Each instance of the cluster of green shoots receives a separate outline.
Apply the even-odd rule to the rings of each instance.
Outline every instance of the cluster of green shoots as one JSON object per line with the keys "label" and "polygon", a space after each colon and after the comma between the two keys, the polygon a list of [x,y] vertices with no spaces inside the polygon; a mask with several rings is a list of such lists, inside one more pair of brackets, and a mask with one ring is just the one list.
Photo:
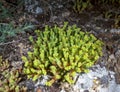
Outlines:
{"label": "cluster of green shoots", "polygon": [[72,84],[75,82],[74,79],[76,73],[87,72],[88,72],[90,67],[94,64],[102,54],[102,47],[103,43],[99,40],[92,34],[90,34],[86,32],[82,32],[80,28],[79,29],[76,25],[70,26],[69,27],[67,22],[65,22],[63,27],[61,28],[57,26],[55,26],[52,28],[48,26],[46,26],[44,31],[36,30],[37,39],[35,41],[30,35],[30,41],[32,42],[33,46],[33,51],[28,52],[28,56],[23,56],[22,58],[24,62],[24,68],[23,70],[25,74],[26,74],[28,78],[32,78],[34,82],[35,81],[39,78],[45,75],[48,75],[49,79],[46,83],[47,86],[51,86],[53,83],[58,82],[69,82],[67,83]]}
{"label": "cluster of green shoots", "polygon": [[17,84],[20,82],[21,78],[19,78],[19,72],[16,70],[10,70],[9,66],[11,65],[7,62],[9,61],[4,61],[3,62],[2,57],[0,57],[0,92],[26,92],[26,88],[24,87],[23,87],[19,88],[21,87]]}
{"label": "cluster of green shoots", "polygon": [[84,2],[84,0],[75,0],[74,2],[74,6],[73,7],[74,11],[80,13],[84,11],[85,9],[90,8],[92,7],[92,3],[91,5],[90,0],[88,0]]}
{"label": "cluster of green shoots", "polygon": [[[120,28],[119,23],[120,23],[120,19],[119,10],[118,12],[116,11],[111,11],[111,8],[105,7],[107,6],[111,6],[111,5],[116,8],[118,8],[116,9],[120,8],[120,0],[74,0],[74,2],[73,0],[74,4],[73,8],[76,13],[83,13],[81,12],[88,10],[89,8],[89,10],[97,7],[95,6],[98,6],[99,10],[98,8],[97,12],[100,11],[98,12],[102,13],[103,18],[108,19],[114,19],[114,25],[111,26],[115,28]],[[103,8],[104,6],[104,10],[103,12]],[[99,7],[100,5],[100,9]]]}
{"label": "cluster of green shoots", "polygon": [[110,4],[117,6],[115,5],[119,5],[120,4],[120,0],[74,0],[74,4],[73,8],[75,11],[76,12],[80,13],[87,9],[89,9],[95,6],[96,5],[107,5],[105,4],[112,5]]}

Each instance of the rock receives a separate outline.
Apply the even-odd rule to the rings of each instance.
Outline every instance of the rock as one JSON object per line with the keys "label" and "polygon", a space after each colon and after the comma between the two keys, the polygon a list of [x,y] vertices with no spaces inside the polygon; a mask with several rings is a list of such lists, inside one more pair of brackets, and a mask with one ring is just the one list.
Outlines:
{"label": "rock", "polygon": [[62,13],[62,17],[69,17],[70,13],[69,11],[66,11]]}
{"label": "rock", "polygon": [[[96,65],[91,68],[96,68],[91,70],[90,68],[90,72],[86,74],[79,74],[78,73],[79,77],[76,83],[74,84],[76,85],[72,85],[71,89],[72,89],[74,90],[68,92],[120,92],[119,90],[120,86],[119,88],[120,85],[116,84],[115,79],[114,73],[115,75],[115,73],[111,71],[109,71],[104,67],[100,67],[100,65]],[[62,92],[66,92],[63,88],[61,91]]]}
{"label": "rock", "polygon": [[42,22],[43,24],[43,21],[48,21],[50,19],[51,15],[50,16],[51,12],[50,7],[48,3],[46,1],[42,0],[28,0],[26,1],[25,2],[25,8],[26,12],[30,14],[35,17],[36,21],[35,22],[37,23]]}
{"label": "rock", "polygon": [[20,87],[24,87],[23,86],[27,88],[27,92],[34,92],[34,87],[35,89],[34,85],[35,85],[33,81],[31,80],[25,80],[27,81],[23,81],[19,83]]}

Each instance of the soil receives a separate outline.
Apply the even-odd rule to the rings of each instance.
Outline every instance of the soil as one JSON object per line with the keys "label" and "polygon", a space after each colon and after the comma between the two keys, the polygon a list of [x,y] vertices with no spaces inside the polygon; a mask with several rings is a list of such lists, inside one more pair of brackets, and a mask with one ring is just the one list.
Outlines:
{"label": "soil", "polygon": [[[80,27],[85,31],[87,31],[94,34],[96,37],[104,42],[103,53],[104,53],[102,58],[104,62],[105,61],[107,69],[110,70],[115,71],[116,75],[116,82],[119,83],[120,83],[120,57],[119,59],[120,54],[120,11],[120,7],[114,7],[110,6],[102,7],[95,7],[89,10],[89,9],[84,11],[81,13],[77,13],[73,10],[72,6],[73,6],[72,0],[49,0],[43,1],[41,0],[42,2],[46,4],[46,5],[41,6],[41,8],[44,12],[37,14],[31,13],[33,12],[28,12],[25,7],[17,8],[18,9],[15,13],[16,15],[18,10],[19,10],[19,12],[17,16],[13,18],[13,20],[16,25],[19,23],[20,24],[29,23],[31,22],[34,26],[35,24],[35,29],[39,29],[44,30],[42,29],[46,26],[45,25],[53,26],[55,24],[59,25],[57,26],[62,26],[65,21],[69,22],[69,26],[70,25],[76,24],[79,28]],[[31,50],[32,48],[32,46],[28,39],[29,36],[31,35],[35,37],[34,30],[29,31],[29,30],[24,33],[17,34],[17,36],[12,38],[10,38],[10,42],[8,39],[8,42],[0,44],[0,55],[3,56],[4,59],[8,59],[8,60],[11,64],[12,67],[18,68],[23,65],[21,58],[22,55],[27,55],[27,52]],[[104,14],[102,14],[103,10],[110,10],[115,14],[116,12],[119,13],[117,16],[119,16],[117,20],[119,20],[119,21],[116,25],[116,20],[114,17],[114,16],[110,18],[106,18],[105,19]],[[36,92],[59,92],[60,90],[58,86],[54,85],[51,87],[45,87],[47,88],[45,89],[50,91],[46,91],[41,88],[36,89],[39,90]],[[30,85],[28,86],[29,92],[33,92],[34,91],[30,89],[32,85],[33,87],[34,85],[34,83],[29,83]],[[109,56],[114,55],[116,60],[116,62],[112,62],[112,58],[111,60]],[[25,80],[24,82],[25,86],[27,84]],[[13,1],[15,0],[10,0]],[[13,7],[15,6],[10,6]]]}

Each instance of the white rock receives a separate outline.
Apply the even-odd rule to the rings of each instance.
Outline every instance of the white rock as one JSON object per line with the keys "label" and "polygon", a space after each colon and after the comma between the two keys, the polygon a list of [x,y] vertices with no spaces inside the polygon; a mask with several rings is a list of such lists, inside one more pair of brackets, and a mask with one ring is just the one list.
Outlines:
{"label": "white rock", "polygon": [[[75,85],[73,85],[74,92],[85,92],[83,91],[88,90],[90,92],[120,92],[120,85],[116,84],[114,75],[115,73],[111,71],[109,71],[104,67],[101,68],[99,65],[97,65],[93,67],[94,71],[91,69],[89,73],[85,74],[79,75],[79,77]],[[94,80],[99,80],[95,82],[97,83],[95,85]]]}

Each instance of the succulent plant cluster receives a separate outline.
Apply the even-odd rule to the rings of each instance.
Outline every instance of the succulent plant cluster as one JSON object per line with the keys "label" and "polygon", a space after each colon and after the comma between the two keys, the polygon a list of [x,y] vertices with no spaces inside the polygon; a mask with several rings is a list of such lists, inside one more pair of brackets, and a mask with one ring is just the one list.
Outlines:
{"label": "succulent plant cluster", "polygon": [[4,62],[1,55],[0,57],[0,74],[7,69],[8,69],[10,65],[9,64],[7,60],[5,61]]}
{"label": "succulent plant cluster", "polygon": [[26,75],[27,73],[27,77],[30,78],[32,78],[34,81],[43,76],[43,75],[47,75],[49,76],[49,80],[46,83],[47,86],[51,86],[53,83],[58,82],[68,82],[69,84],[73,84],[74,82],[74,76],[78,73],[84,72],[88,72],[89,69],[88,68],[92,66],[98,59],[102,54],[102,47],[103,43],[99,40],[92,34],[90,34],[86,32],[82,32],[80,28],[79,29],[76,25],[70,26],[69,26],[67,22],[65,22],[63,27],[62,28],[55,26],[52,28],[48,26],[45,27],[45,31],[36,30],[37,39],[35,41],[30,35],[30,41],[32,42],[33,46],[33,51],[28,52],[28,56],[23,56],[22,58],[24,62],[24,68],[23,70]]}
{"label": "succulent plant cluster", "polygon": [[119,8],[120,0],[75,0],[73,2],[74,4],[73,8],[75,12],[81,13],[82,12],[87,9],[89,9],[97,5],[106,5],[106,4],[110,5],[114,5],[116,8],[118,6]]}
{"label": "succulent plant cluster", "polygon": [[93,7],[92,6],[92,5],[90,1],[90,0],[85,1],[83,0],[75,0],[74,2],[74,6],[73,7],[74,11],[80,13],[84,11],[85,9]]}
{"label": "succulent plant cluster", "polygon": [[4,61],[3,62],[2,57],[0,57],[0,92],[26,92],[26,88],[24,87],[19,88],[21,87],[17,84],[20,82],[21,78],[19,78],[19,72],[16,70],[11,70],[9,69],[10,63],[9,65],[8,61]]}

